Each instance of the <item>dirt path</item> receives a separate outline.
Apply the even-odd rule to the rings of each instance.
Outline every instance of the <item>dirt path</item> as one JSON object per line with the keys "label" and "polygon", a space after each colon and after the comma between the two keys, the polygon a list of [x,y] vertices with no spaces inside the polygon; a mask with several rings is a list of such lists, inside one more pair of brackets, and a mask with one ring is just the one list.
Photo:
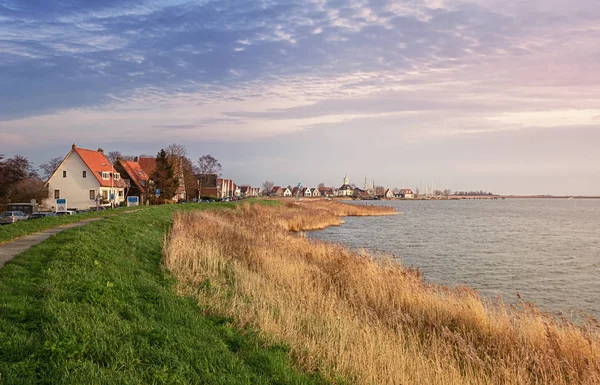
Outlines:
{"label": "dirt path", "polygon": [[81,227],[86,225],[91,222],[102,220],[104,218],[92,218],[90,219],[86,219],[79,222],[64,225],[47,230],[21,237],[15,240],[0,245],[0,268],[2,268],[6,262],[10,261],[13,258],[20,253],[62,231],[73,228]]}

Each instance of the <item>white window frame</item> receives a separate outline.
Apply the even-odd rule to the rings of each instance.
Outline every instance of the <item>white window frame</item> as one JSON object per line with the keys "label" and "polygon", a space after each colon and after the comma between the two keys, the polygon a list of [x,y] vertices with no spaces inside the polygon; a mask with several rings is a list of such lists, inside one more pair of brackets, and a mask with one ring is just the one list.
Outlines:
{"label": "white window frame", "polygon": [[116,180],[120,180],[120,174],[118,173],[113,173],[113,179]]}
{"label": "white window frame", "polygon": [[110,179],[109,172],[107,172],[103,171],[102,174],[102,179],[104,180],[108,180]]}

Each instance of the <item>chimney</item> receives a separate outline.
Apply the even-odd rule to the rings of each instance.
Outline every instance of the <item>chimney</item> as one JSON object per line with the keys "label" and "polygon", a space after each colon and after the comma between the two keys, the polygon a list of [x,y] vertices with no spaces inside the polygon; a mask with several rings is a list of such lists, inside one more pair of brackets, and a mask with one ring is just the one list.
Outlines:
{"label": "chimney", "polygon": [[102,154],[104,154],[104,150],[102,148],[98,148],[97,151],[98,152]]}
{"label": "chimney", "polygon": [[72,149],[74,150],[76,147],[75,143],[72,144]]}
{"label": "chimney", "polygon": [[139,160],[140,159],[136,156],[135,158],[134,156],[134,162],[138,162]]}

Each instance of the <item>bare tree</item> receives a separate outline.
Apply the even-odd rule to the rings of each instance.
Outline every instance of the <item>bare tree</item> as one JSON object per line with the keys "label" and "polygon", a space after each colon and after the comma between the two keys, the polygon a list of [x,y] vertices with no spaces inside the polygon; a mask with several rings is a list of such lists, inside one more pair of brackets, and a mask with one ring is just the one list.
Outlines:
{"label": "bare tree", "polygon": [[0,160],[0,202],[11,202],[11,195],[15,190],[16,185],[20,182],[28,178],[35,177],[38,175],[33,168],[31,162],[26,158],[20,155],[16,155],[10,158]]}
{"label": "bare tree", "polygon": [[39,168],[41,170],[43,174],[42,175],[45,180],[49,179],[55,171],[60,165],[63,159],[64,158],[58,157],[56,157],[51,159],[47,162],[40,165]]}
{"label": "bare tree", "polygon": [[274,182],[270,181],[265,181],[262,186],[263,191],[263,195],[270,195],[270,194],[272,191],[274,186]]}
{"label": "bare tree", "polygon": [[187,155],[187,150],[185,146],[174,143],[173,143],[166,147],[167,156],[170,157],[186,157]]}
{"label": "bare tree", "polygon": [[107,157],[111,164],[115,164],[119,158],[122,158],[122,154],[118,151],[112,151],[108,153]]}
{"label": "bare tree", "polygon": [[49,189],[46,185],[38,176],[32,176],[28,178],[21,181],[16,184],[11,196],[11,200],[18,202],[28,202],[34,198],[38,203],[42,203],[43,200],[49,197]]}
{"label": "bare tree", "polygon": [[197,170],[200,175],[199,182],[199,192],[200,198],[202,195],[202,187],[205,176],[212,174],[220,175],[222,168],[221,164],[214,157],[209,154],[201,156],[198,160],[197,165],[198,166]]}
{"label": "bare tree", "polygon": [[325,188],[325,184],[322,182],[318,184],[318,188]]}
{"label": "bare tree", "polygon": [[444,189],[446,190],[443,190],[443,195],[447,198],[452,194],[452,190],[448,189]]}

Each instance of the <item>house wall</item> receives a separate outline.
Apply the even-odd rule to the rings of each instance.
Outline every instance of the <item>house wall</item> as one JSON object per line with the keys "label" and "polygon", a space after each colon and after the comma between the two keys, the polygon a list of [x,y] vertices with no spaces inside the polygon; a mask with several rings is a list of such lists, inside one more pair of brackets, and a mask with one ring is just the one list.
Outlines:
{"label": "house wall", "polygon": [[[54,190],[60,190],[60,198],[66,198],[68,208],[79,209],[88,209],[96,206],[95,200],[90,198],[90,190],[96,190],[96,195],[104,190],[110,191],[110,187],[101,189],[100,184],[92,172],[83,161],[75,152],[71,152],[59,167],[48,182],[50,193],[50,197],[44,201],[44,206],[53,209],[55,205]],[[119,196],[118,190],[123,191],[124,189],[115,188],[115,198],[116,204],[125,199]],[[66,177],[63,177],[63,171],[67,171]],[[86,178],[83,178],[83,171],[86,171]]]}

